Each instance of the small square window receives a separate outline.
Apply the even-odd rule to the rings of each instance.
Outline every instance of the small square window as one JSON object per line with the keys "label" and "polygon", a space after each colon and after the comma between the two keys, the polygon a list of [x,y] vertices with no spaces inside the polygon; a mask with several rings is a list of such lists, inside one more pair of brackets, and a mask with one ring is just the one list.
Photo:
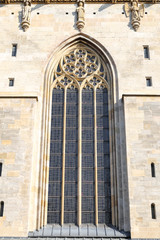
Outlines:
{"label": "small square window", "polygon": [[13,79],[9,79],[9,87],[13,87],[14,85],[14,79],[12,78]]}
{"label": "small square window", "polygon": [[17,44],[12,44],[12,56],[16,57],[17,51]]}
{"label": "small square window", "polygon": [[144,57],[145,59],[149,59],[150,58],[149,53],[149,46],[143,46],[144,50]]}
{"label": "small square window", "polygon": [[147,87],[151,87],[152,85],[152,81],[151,77],[147,77],[146,80],[146,85]]}

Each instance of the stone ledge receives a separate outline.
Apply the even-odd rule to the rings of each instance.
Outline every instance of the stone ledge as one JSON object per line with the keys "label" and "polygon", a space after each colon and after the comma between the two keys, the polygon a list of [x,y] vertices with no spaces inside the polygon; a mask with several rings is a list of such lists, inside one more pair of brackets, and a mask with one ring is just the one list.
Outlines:
{"label": "stone ledge", "polygon": [[[47,3],[51,4],[53,3],[60,4],[64,3],[65,4],[71,4],[76,3],[76,0],[46,0],[48,1],[44,0],[32,0],[32,4],[49,4]],[[128,0],[85,0],[86,3],[95,3],[116,4],[128,2],[131,2]],[[0,0],[0,4],[19,3],[23,3],[23,0]],[[139,0],[139,2],[147,3],[150,4],[159,3],[160,1],[160,0],[156,0],[156,2],[151,0]]]}
{"label": "stone ledge", "polygon": [[97,227],[94,225],[83,225],[79,227],[75,225],[66,225],[62,226],[58,225],[46,225],[46,226],[40,229],[39,231],[29,232],[29,237],[54,237],[64,237],[66,240],[66,237],[70,237],[77,238],[75,237],[90,238],[125,238],[129,237],[129,233],[124,232],[122,231],[118,231],[116,228],[103,225]]}

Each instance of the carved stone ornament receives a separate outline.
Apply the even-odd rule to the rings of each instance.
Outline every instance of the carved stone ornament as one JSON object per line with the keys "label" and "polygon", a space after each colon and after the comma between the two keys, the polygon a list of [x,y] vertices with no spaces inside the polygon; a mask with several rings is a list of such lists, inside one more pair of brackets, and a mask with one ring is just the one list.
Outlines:
{"label": "carved stone ornament", "polygon": [[77,0],[77,4],[78,6],[76,10],[77,12],[77,20],[76,25],[80,32],[81,30],[82,32],[83,27],[84,29],[85,21],[85,15],[84,4],[85,0]]}
{"label": "carved stone ornament", "polygon": [[24,0],[24,4],[22,14],[22,20],[21,25],[24,31],[25,31],[29,28],[30,24],[31,7],[31,0]]}
{"label": "carved stone ornament", "polygon": [[[77,0],[32,0],[32,3],[37,4],[51,4],[55,3],[60,4],[73,4],[77,2]],[[130,2],[130,0],[85,0],[85,3],[96,3],[100,4],[98,3],[109,4],[118,4],[123,3],[123,4],[127,2]],[[22,3],[25,1],[23,0],[0,0],[0,4],[9,4]],[[143,3],[150,4],[160,3],[160,0],[139,0],[139,3]]]}
{"label": "carved stone ornament", "polygon": [[134,30],[137,31],[138,27],[139,29],[141,17],[145,16],[144,15],[144,3],[140,4],[140,6],[138,6],[138,0],[131,0],[131,4],[127,3],[125,3],[124,8],[126,16],[129,17],[131,11],[131,23],[133,27]]}
{"label": "carved stone ornament", "polygon": [[10,4],[10,0],[5,0],[5,4]]}

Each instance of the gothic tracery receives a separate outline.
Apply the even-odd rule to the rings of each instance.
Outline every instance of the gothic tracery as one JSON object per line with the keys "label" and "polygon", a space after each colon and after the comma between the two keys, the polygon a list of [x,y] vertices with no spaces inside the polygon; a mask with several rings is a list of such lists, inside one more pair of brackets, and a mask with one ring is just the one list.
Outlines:
{"label": "gothic tracery", "polygon": [[106,78],[104,68],[98,56],[89,49],[84,49],[86,48],[79,47],[70,52],[63,57],[60,62],[55,73],[54,79],[56,79],[56,83],[60,85],[60,86],[64,88],[73,86],[74,88],[76,87],[80,87],[81,84],[85,89],[87,85],[91,88],[104,88],[104,86],[107,86]]}
{"label": "gothic tracery", "polygon": [[[66,223],[72,223],[80,225],[90,223],[97,225],[100,223],[106,224],[111,223],[111,204],[110,171],[109,129],[108,106],[108,85],[105,67],[99,56],[92,50],[83,45],[79,45],[62,57],[57,66],[54,75],[52,85],[52,112],[50,150],[50,160],[51,164],[49,178],[48,213],[48,223],[57,223],[62,225]],[[54,163],[58,160],[57,165]]]}

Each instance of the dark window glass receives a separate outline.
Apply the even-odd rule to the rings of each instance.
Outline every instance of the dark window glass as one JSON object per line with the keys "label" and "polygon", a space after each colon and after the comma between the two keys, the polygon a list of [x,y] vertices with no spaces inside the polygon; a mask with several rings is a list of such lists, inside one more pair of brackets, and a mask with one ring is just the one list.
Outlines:
{"label": "dark window glass", "polygon": [[14,79],[9,79],[9,87],[15,86],[14,85]]}
{"label": "dark window glass", "polygon": [[66,136],[65,159],[65,181],[64,200],[64,223],[77,223],[77,180],[78,172],[77,174],[78,152],[78,93],[77,89],[67,89],[67,93],[66,120],[66,132],[69,136]]}
{"label": "dark window glass", "polygon": [[2,200],[0,203],[0,217],[3,217],[4,207],[4,202]]}
{"label": "dark window glass", "polygon": [[[92,88],[86,88],[82,90],[82,139],[82,148],[81,152],[82,156],[82,167],[81,171],[82,179],[82,224],[90,223],[95,224],[95,156],[97,156],[97,171],[98,201],[98,222],[104,224],[111,224],[111,198],[110,175],[110,157],[109,134],[108,100],[108,93],[107,89],[96,89],[96,103],[94,101],[94,93]],[[78,166],[78,90],[68,88],[66,91],[66,115],[65,160],[65,174],[64,197],[64,223],[77,223],[77,214],[78,204],[77,206],[78,172],[77,168]],[[61,205],[62,183],[62,168],[63,146],[63,131],[64,103],[64,89],[53,89],[52,103],[51,126],[50,153],[49,185],[48,198],[48,223],[56,224],[56,223],[60,224],[61,218]],[[95,135],[97,140],[97,154],[95,154]],[[95,108],[95,103],[96,105],[96,120],[94,115]],[[97,123],[95,130],[94,125],[95,119]]]}
{"label": "dark window glass", "polygon": [[151,213],[152,219],[156,219],[156,213],[155,204],[153,202],[151,205]]}
{"label": "dark window glass", "polygon": [[2,163],[0,163],[0,176],[2,176]]}
{"label": "dark window glass", "polygon": [[108,92],[106,88],[104,89],[97,89],[96,97],[97,101],[97,161],[98,169],[97,167],[98,179],[98,219],[99,223],[104,223],[108,224],[111,223],[111,203],[110,182],[110,160],[109,153],[110,155],[109,144],[109,130],[108,109]]}
{"label": "dark window glass", "polygon": [[94,104],[93,89],[83,89],[82,94],[82,223],[95,223],[95,202],[94,198],[95,194],[95,181],[94,177],[95,173],[94,166]]}
{"label": "dark window glass", "polygon": [[[49,184],[48,201],[48,223],[56,223],[60,224],[61,208],[61,199],[62,171],[62,167],[63,145],[63,135],[64,97],[64,89],[53,89],[52,104],[51,129],[50,154]],[[78,141],[78,93],[77,89],[72,90],[67,88],[66,116],[66,133],[65,156],[65,177],[64,200],[64,223],[76,223],[77,219],[77,167],[78,147],[77,149]]]}
{"label": "dark window glass", "polygon": [[148,46],[144,46],[144,58],[149,59],[149,47]]}
{"label": "dark window glass", "polygon": [[17,44],[12,44],[12,56],[14,56],[15,57],[17,53]]}
{"label": "dark window glass", "polygon": [[48,223],[51,223],[60,224],[61,206],[61,191],[62,169],[62,155],[63,133],[63,111],[64,97],[64,93],[63,89],[53,89],[52,100],[52,111],[51,120],[52,118],[51,125],[51,132],[50,153],[50,158],[49,179],[48,200],[48,215],[47,219]]}
{"label": "dark window glass", "polygon": [[151,176],[154,177],[155,177],[155,164],[153,163],[151,163]]}
{"label": "dark window glass", "polygon": [[148,78],[146,78],[146,86],[148,87],[152,86],[152,81],[150,77]]}

